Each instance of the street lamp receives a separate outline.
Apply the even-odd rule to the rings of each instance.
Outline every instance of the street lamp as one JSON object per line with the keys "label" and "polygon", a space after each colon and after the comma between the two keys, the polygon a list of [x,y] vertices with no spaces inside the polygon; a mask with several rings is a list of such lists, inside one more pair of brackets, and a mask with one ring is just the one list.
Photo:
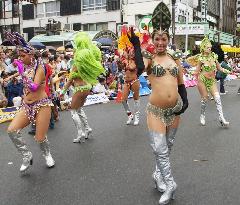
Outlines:
{"label": "street lamp", "polygon": [[56,23],[58,23],[55,19],[51,18],[48,19],[48,24],[46,26],[47,35],[51,35],[52,33],[55,34],[55,27]]}
{"label": "street lamp", "polygon": [[172,44],[175,44],[175,8],[176,0],[172,0],[172,33],[173,37],[172,40]]}

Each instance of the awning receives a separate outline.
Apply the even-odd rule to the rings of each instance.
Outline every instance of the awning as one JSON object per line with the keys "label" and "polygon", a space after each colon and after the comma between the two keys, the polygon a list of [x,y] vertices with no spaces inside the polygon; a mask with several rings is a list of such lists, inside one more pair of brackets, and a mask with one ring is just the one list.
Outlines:
{"label": "awning", "polygon": [[[44,43],[53,42],[60,42],[71,41],[75,38],[73,37],[79,32],[62,32],[61,35],[55,35],[47,36],[46,34],[42,34],[34,36],[29,42],[40,42]],[[92,40],[95,35],[96,35],[97,31],[91,31],[87,32],[89,35]]]}
{"label": "awning", "polygon": [[229,45],[221,45],[222,50],[225,52],[240,53],[240,48],[238,47],[233,47]]}
{"label": "awning", "polygon": [[104,37],[100,38],[95,40],[100,43],[102,44],[100,45],[107,46],[111,46],[113,43],[113,39]]}

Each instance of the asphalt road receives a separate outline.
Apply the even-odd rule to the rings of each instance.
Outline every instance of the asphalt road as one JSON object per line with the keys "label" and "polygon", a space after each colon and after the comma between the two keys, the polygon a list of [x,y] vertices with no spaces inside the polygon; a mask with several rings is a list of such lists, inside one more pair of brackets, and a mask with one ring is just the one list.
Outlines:
{"label": "asphalt road", "polygon": [[[34,164],[25,176],[20,175],[19,170],[21,158],[5,132],[8,123],[0,124],[0,205],[107,205],[157,205],[160,195],[153,187],[151,175],[154,168],[154,160],[151,148],[149,144],[146,123],[145,107],[147,103],[148,97],[141,97],[141,109],[140,126],[125,126],[126,117],[120,104],[112,103],[91,106],[84,108],[91,126],[94,130],[92,137],[85,144],[73,144],[72,139],[77,135],[69,112],[62,112],[60,121],[56,124],[56,128],[49,131],[48,137],[51,143],[52,153],[56,162],[55,168],[51,169],[46,168],[45,163],[38,146],[33,137],[27,134],[28,129],[25,129],[25,138],[34,156]],[[236,94],[240,81],[236,80],[227,83],[226,89],[230,92],[222,97],[225,116],[231,124],[229,129],[224,129],[219,126],[216,109],[213,101],[209,101],[207,108],[207,124],[204,128],[199,124],[200,106],[199,95],[196,88],[188,88],[190,107],[182,117],[182,123],[178,131],[175,144],[171,156],[172,170],[178,186],[175,200],[170,204],[179,205],[233,205],[240,204],[240,180],[239,176],[240,170],[240,122],[239,118],[240,110],[240,96]],[[133,104],[131,99],[130,104]]]}

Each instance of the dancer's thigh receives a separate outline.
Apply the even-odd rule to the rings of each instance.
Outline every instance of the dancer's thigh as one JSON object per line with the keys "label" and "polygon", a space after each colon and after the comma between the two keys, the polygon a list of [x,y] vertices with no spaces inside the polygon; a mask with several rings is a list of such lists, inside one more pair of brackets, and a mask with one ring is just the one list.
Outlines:
{"label": "dancer's thigh", "polygon": [[164,134],[166,133],[166,125],[158,118],[153,115],[154,114],[148,113],[147,116],[147,122],[148,128],[151,132],[152,131],[158,132]]}
{"label": "dancer's thigh", "polygon": [[47,134],[49,126],[51,115],[51,107],[49,106],[43,106],[45,107],[41,107],[37,115],[36,116],[36,132],[35,139],[39,142],[40,142],[44,141],[45,137]]}
{"label": "dancer's thigh", "polygon": [[132,88],[133,96],[134,100],[138,100],[139,98],[139,93],[140,83],[141,82],[137,81],[133,83]]}
{"label": "dancer's thigh", "polygon": [[90,91],[82,91],[84,92],[79,91],[75,93],[72,97],[71,109],[78,109],[78,108],[83,106],[88,95],[89,95]]}
{"label": "dancer's thigh", "polygon": [[167,130],[171,129],[178,128],[180,121],[180,115],[177,115],[174,120],[172,124],[167,127]]}
{"label": "dancer's thigh", "polygon": [[128,98],[128,97],[130,90],[130,86],[126,84],[124,84],[123,87],[122,97],[122,101],[126,101]]}
{"label": "dancer's thigh", "polygon": [[206,87],[202,81],[200,80],[198,80],[198,85],[197,85],[199,92],[201,96],[201,98],[203,98],[207,99],[208,97],[208,92]]}
{"label": "dancer's thigh", "polygon": [[18,112],[8,127],[7,131],[8,129],[8,133],[9,132],[20,130],[24,128],[25,127],[30,124],[30,122],[24,110],[20,110],[22,111]]}
{"label": "dancer's thigh", "polygon": [[215,93],[219,94],[217,87],[217,85],[218,84],[214,83],[211,88],[210,91],[210,92],[213,97],[217,94]]}

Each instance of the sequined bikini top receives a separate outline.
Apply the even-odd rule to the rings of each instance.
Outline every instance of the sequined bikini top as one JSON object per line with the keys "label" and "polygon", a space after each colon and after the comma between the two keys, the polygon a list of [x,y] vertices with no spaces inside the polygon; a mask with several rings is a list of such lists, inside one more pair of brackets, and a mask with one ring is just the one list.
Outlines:
{"label": "sequined bikini top", "polygon": [[215,70],[216,68],[216,64],[211,65],[211,66],[203,64],[201,68],[202,68],[203,71],[210,72]]}
{"label": "sequined bikini top", "polygon": [[157,77],[161,77],[165,75],[167,72],[168,71],[173,77],[177,77],[179,72],[179,71],[178,67],[174,66],[175,67],[164,67],[159,64],[154,65],[154,63],[152,67],[151,66],[152,74],[155,75]]}

